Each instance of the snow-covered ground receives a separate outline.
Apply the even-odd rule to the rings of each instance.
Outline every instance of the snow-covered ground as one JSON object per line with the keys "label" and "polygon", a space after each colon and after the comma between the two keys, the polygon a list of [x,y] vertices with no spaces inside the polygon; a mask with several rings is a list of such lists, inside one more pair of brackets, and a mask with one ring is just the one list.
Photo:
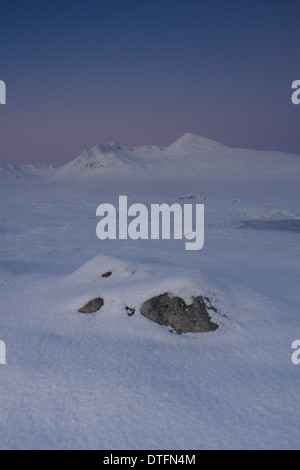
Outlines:
{"label": "snow-covered ground", "polygon": [[[116,144],[96,147],[61,168],[0,164],[1,221],[0,258],[1,303],[0,318],[0,339],[6,343],[6,365],[0,363],[0,449],[117,449],[298,448],[300,441],[300,367],[291,363],[292,341],[300,339],[299,294],[300,217],[299,196],[300,156],[233,149],[191,134],[187,134],[169,147],[125,148]],[[118,206],[118,195],[128,194],[128,203],[200,203],[205,205],[205,242],[202,251],[185,251],[184,240],[99,240],[96,236],[96,206],[106,202]],[[219,311],[210,313],[220,326],[215,332],[178,335],[142,316],[139,311],[142,302],[163,292],[171,292],[189,301],[193,295],[206,294]],[[81,314],[76,310],[98,295],[104,298],[104,306],[94,315]],[[126,305],[137,310],[133,316],[126,315]],[[108,270],[113,272],[107,279],[100,276]]]}

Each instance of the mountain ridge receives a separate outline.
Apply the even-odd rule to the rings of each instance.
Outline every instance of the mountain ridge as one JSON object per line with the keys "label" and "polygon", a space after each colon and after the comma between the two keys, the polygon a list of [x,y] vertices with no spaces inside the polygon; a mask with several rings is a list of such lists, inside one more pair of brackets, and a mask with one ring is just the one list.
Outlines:
{"label": "mountain ridge", "polygon": [[61,166],[57,167],[50,165],[19,165],[12,163],[0,162],[0,179],[23,178],[27,176],[48,176],[53,181],[72,177],[77,178],[95,176],[127,177],[131,176],[157,178],[172,176],[177,178],[216,175],[221,179],[227,172],[229,177],[239,177],[249,172],[253,174],[268,175],[272,174],[277,176],[289,174],[299,174],[299,156],[292,154],[280,152],[233,148],[193,133],[187,132],[167,147],[151,146],[124,146],[117,143],[99,144],[82,152],[79,156]]}

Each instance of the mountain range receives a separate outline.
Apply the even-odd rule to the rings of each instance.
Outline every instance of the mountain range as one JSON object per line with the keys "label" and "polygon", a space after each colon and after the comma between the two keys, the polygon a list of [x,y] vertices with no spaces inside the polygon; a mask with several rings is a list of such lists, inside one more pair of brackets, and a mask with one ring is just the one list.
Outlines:
{"label": "mountain range", "polygon": [[87,176],[99,176],[103,175],[118,176],[160,177],[175,176],[194,177],[198,174],[220,176],[226,172],[237,177],[247,174],[258,174],[267,176],[271,173],[278,176],[287,173],[291,175],[299,175],[299,156],[292,154],[279,152],[232,148],[198,135],[187,133],[167,147],[150,146],[128,147],[116,143],[96,145],[90,149],[86,150],[73,160],[59,167],[48,165],[19,165],[0,161],[0,176],[2,180],[11,177],[20,178],[28,176],[49,176],[55,179],[63,179],[69,176],[83,178]]}

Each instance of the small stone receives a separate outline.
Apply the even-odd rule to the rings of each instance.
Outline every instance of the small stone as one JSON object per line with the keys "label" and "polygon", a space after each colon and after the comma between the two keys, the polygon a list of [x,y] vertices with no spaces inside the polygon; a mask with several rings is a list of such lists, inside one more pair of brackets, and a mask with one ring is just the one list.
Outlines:
{"label": "small stone", "polygon": [[129,315],[127,316],[131,316],[134,315],[135,312],[135,308],[131,308],[126,305],[125,309],[127,314]]}
{"label": "small stone", "polygon": [[100,297],[98,298],[92,299],[92,300],[88,302],[88,303],[78,310],[81,313],[93,313],[99,310],[104,304],[104,300]]}
{"label": "small stone", "polygon": [[183,196],[178,197],[180,198],[178,199],[195,199],[195,196],[192,194],[187,194]]}
{"label": "small stone", "polygon": [[110,271],[107,272],[102,274],[101,276],[102,278],[106,278],[112,275],[112,272]]}

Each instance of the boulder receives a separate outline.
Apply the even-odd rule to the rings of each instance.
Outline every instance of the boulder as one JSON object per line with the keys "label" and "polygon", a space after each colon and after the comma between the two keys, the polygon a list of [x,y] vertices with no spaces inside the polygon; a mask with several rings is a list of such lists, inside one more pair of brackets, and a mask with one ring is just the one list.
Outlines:
{"label": "boulder", "polygon": [[218,326],[217,324],[211,321],[204,298],[201,296],[194,297],[193,301],[191,305],[186,305],[184,300],[169,293],[166,293],[152,298],[143,303],[140,310],[142,315],[162,325],[169,326],[178,333],[197,332],[207,332],[216,330]]}

